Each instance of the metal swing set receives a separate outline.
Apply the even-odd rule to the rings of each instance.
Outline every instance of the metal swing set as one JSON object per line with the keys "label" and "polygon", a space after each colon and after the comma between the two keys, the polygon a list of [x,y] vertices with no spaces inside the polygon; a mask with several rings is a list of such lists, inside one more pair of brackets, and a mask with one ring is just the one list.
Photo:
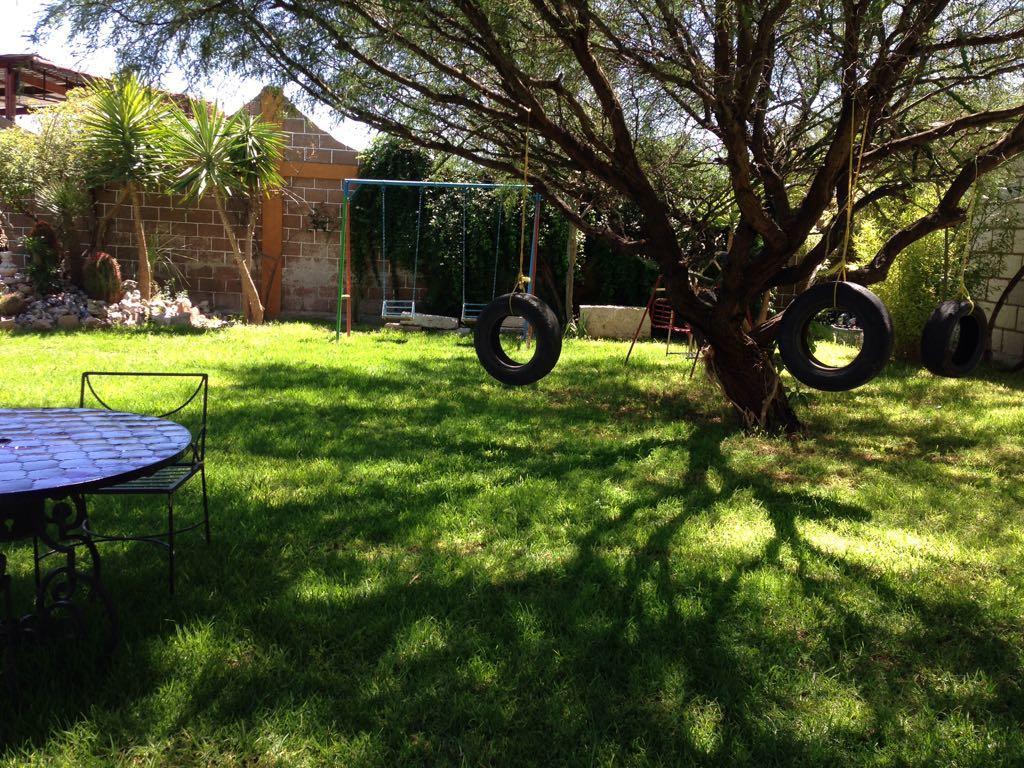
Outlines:
{"label": "metal swing set", "polygon": [[[381,256],[382,260],[381,279],[382,296],[381,317],[384,321],[413,317],[417,314],[418,277],[422,237],[424,196],[426,189],[459,189],[463,191],[462,204],[460,257],[462,265],[462,287],[460,321],[464,324],[474,323],[488,302],[467,301],[467,196],[470,191],[520,190],[525,200],[530,189],[526,184],[469,182],[438,182],[352,178],[342,180],[342,220],[340,250],[344,274],[339,276],[336,327],[336,340],[341,336],[343,311],[345,334],[351,336],[352,313],[351,200],[361,187],[379,187],[381,196]],[[388,272],[387,212],[387,191],[389,187],[416,188],[418,193],[411,293],[406,299],[400,296],[398,287],[392,284],[389,297]],[[540,228],[541,196],[533,192],[530,196],[533,203],[533,222],[529,266],[529,279],[526,285],[526,293],[533,293]],[[502,205],[499,200],[497,207],[491,301],[495,297],[503,227]]]}

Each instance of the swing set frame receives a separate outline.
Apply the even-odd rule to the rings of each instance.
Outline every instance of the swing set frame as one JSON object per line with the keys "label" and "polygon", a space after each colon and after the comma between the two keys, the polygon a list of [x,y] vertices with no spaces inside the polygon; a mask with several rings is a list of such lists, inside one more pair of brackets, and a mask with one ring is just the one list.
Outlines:
{"label": "swing set frame", "polygon": [[[344,313],[344,328],[346,336],[351,336],[352,322],[352,269],[351,246],[351,200],[362,187],[375,187],[383,190],[388,187],[419,188],[421,195],[425,188],[440,188],[470,190],[492,190],[513,189],[530,192],[531,186],[517,183],[450,182],[415,181],[382,179],[347,178],[342,180],[340,256],[343,267],[339,274],[336,320],[336,340],[340,340]],[[533,203],[533,217],[528,278],[526,293],[534,294],[537,250],[539,243],[542,195],[534,192],[529,195]],[[387,302],[387,297],[383,296],[381,300]]]}

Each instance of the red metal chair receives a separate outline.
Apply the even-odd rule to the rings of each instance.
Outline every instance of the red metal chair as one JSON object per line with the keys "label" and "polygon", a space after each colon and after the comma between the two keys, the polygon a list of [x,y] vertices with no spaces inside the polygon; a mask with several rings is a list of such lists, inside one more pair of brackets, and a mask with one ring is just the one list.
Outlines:
{"label": "red metal chair", "polygon": [[666,349],[666,355],[670,354],[670,346],[673,333],[680,333],[685,335],[688,342],[692,342],[692,331],[688,324],[676,324],[674,312],[670,301],[666,298],[656,297],[651,304],[650,316],[652,329],[667,330]]}

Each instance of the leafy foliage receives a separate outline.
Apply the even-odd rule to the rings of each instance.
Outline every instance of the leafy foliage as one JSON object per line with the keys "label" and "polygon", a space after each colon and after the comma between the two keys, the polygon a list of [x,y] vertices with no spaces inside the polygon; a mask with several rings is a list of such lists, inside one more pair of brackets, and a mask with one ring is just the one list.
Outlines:
{"label": "leafy foliage", "polygon": [[[480,0],[452,3],[397,0],[325,3],[320,0],[198,4],[189,0],[120,0],[113,9],[91,0],[50,0],[44,22],[67,22],[75,34],[91,39],[100,28],[126,59],[155,72],[171,61],[200,74],[226,69],[295,83],[309,98],[419,146],[465,160],[507,179],[525,176],[568,218],[627,257],[639,255],[657,262],[678,317],[700,330],[714,353],[703,358],[746,424],[796,431],[798,423],[768,359],[772,326],[744,327],[767,293],[802,288],[830,260],[864,206],[914,189],[939,188],[935,206],[890,234],[850,275],[865,286],[884,280],[898,256],[917,241],[963,221],[965,200],[976,181],[1024,151],[1024,109],[1018,79],[1024,60],[1024,9],[1019,0],[925,0],[676,2],[632,0],[610,3]],[[710,284],[703,280],[721,249],[728,250]]]}
{"label": "leafy foliage", "polygon": [[[1009,251],[1013,234],[1004,219],[1013,212],[1013,206],[998,198],[997,189],[1003,179],[998,175],[984,182],[974,204],[975,208],[970,223],[955,229],[933,233],[910,245],[893,265],[887,280],[876,289],[892,315],[896,337],[894,354],[903,360],[918,360],[921,332],[930,314],[941,302],[959,296],[962,269],[965,290],[976,300],[984,299],[987,281],[998,275],[1002,265],[1002,254]],[[911,197],[903,204],[890,203],[879,206],[862,220],[854,242],[858,251],[874,252],[891,232],[903,226],[921,211],[934,207],[936,192],[924,190]],[[993,240],[985,250],[978,248],[977,242],[980,236]]]}
{"label": "leafy foliage", "polygon": [[165,155],[170,171],[169,189],[188,203],[208,195],[212,197],[231,247],[241,280],[246,318],[258,323],[263,321],[263,308],[235,229],[226,212],[226,200],[234,195],[246,198],[249,205],[249,221],[245,239],[251,248],[254,225],[253,211],[257,200],[284,184],[278,169],[285,141],[278,127],[242,111],[229,118],[216,108],[197,102],[191,102],[189,113],[176,107],[171,110],[171,125],[165,133]]}
{"label": "leafy foliage", "polygon": [[142,190],[157,187],[164,177],[164,141],[167,134],[166,123],[170,114],[170,104],[164,95],[142,84],[134,74],[124,74],[92,86],[86,109],[82,117],[85,144],[96,161],[92,168],[93,182],[97,184],[133,185]]}
{"label": "leafy foliage", "polygon": [[61,273],[62,257],[57,236],[53,228],[45,221],[38,221],[23,241],[23,247],[29,258],[26,271],[33,286],[37,292],[44,295],[56,292],[61,288],[62,277]]}
{"label": "leafy foliage", "polygon": [[170,192],[181,195],[185,202],[195,201],[210,193],[224,199],[234,195],[267,194],[283,184],[278,168],[283,149],[283,138],[279,128],[243,111],[229,117],[216,108],[193,101],[188,112],[177,107],[171,111],[173,126],[165,134],[165,158],[172,170],[169,185]]}

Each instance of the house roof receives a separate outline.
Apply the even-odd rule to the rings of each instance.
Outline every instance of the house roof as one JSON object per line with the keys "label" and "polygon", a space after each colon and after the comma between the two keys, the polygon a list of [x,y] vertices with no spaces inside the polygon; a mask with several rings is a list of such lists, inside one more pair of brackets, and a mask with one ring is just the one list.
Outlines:
{"label": "house roof", "polygon": [[12,122],[17,115],[27,114],[46,105],[63,101],[70,89],[88,84],[92,79],[90,75],[57,65],[32,53],[0,55],[0,116]]}

